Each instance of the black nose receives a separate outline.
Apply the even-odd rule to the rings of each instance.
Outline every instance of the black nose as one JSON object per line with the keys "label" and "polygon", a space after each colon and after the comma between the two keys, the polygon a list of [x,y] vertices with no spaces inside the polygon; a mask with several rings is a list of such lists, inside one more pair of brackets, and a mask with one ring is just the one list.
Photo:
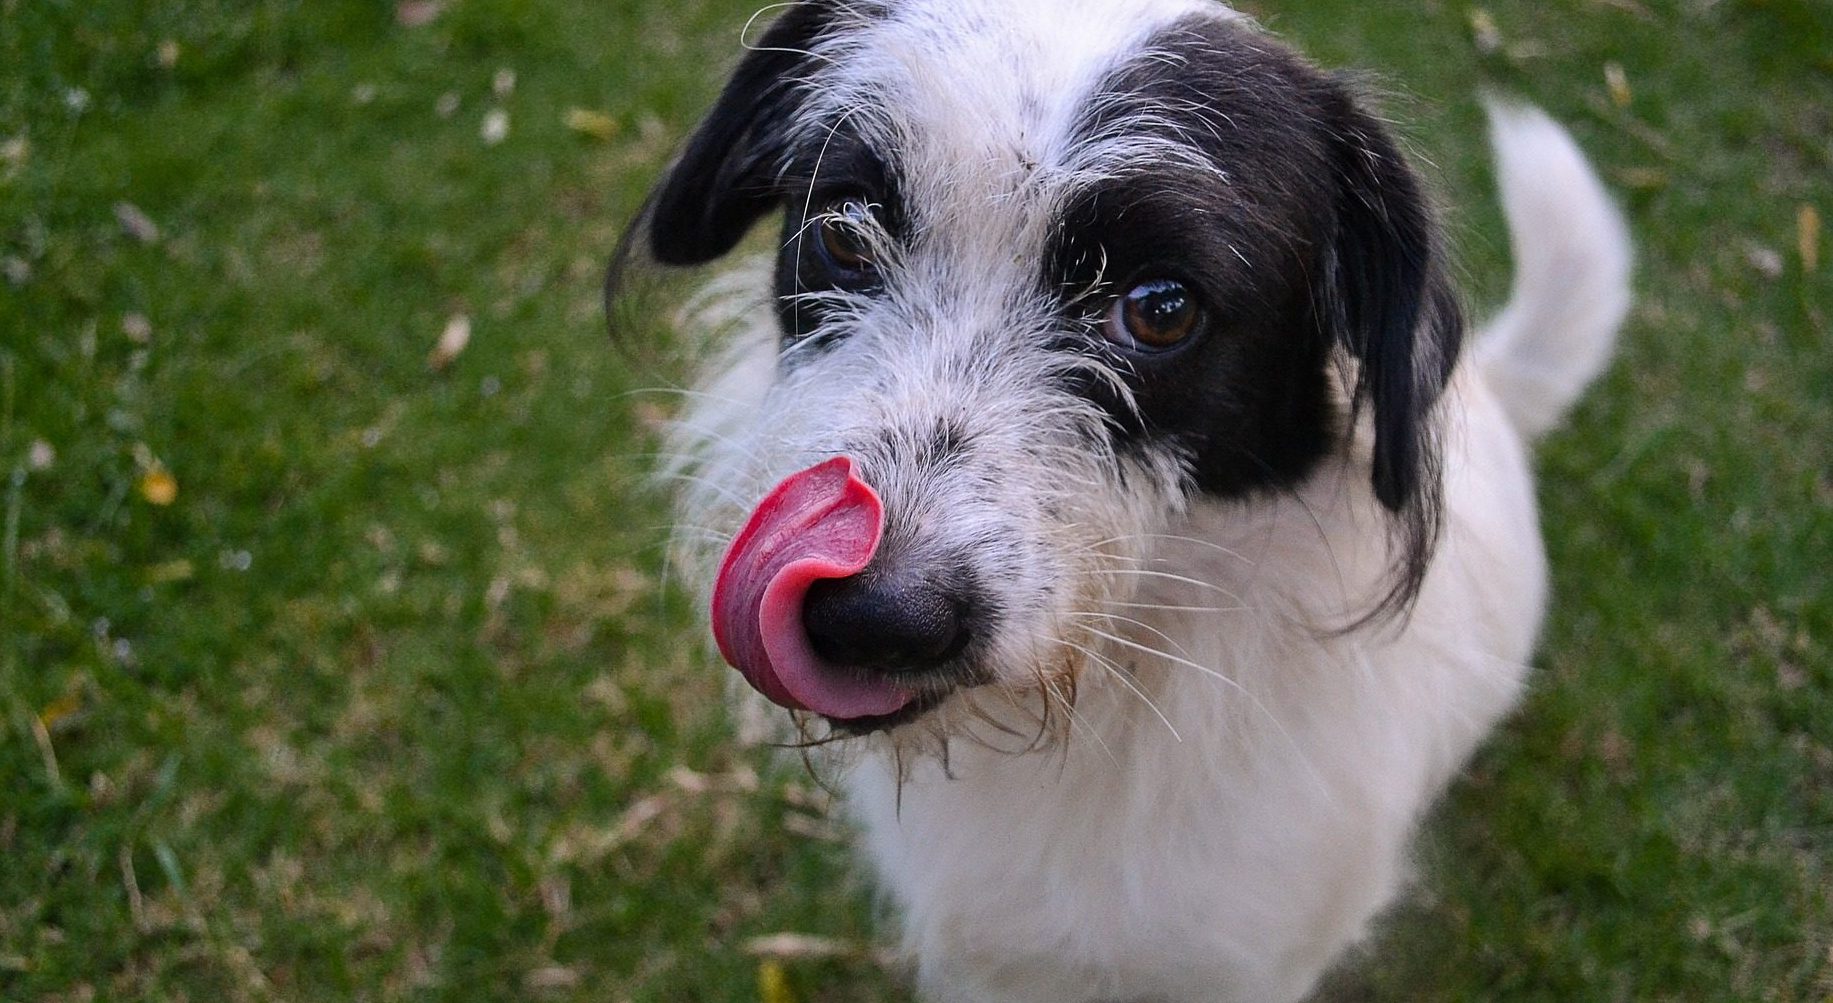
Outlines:
{"label": "black nose", "polygon": [[814,651],[824,660],[840,665],[895,671],[930,669],[959,654],[969,639],[963,625],[963,604],[946,589],[907,574],[885,573],[869,568],[857,576],[816,582],[807,593],[802,613],[803,625]]}

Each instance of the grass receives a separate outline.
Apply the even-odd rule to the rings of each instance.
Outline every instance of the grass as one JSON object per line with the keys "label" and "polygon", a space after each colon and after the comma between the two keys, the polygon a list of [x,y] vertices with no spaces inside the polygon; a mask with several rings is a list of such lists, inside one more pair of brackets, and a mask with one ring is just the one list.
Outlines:
{"label": "grass", "polygon": [[[644,187],[710,97],[753,3],[453,0],[421,27],[358,0],[0,0],[0,825],[0,997],[9,1000],[323,1000],[898,1001],[906,992],[872,961],[874,909],[808,778],[734,748],[720,702],[723,671],[694,642],[702,626],[661,570],[665,505],[641,488],[659,405],[629,391],[680,377],[669,352],[607,346],[597,310],[597,272]],[[1531,698],[1442,806],[1422,843],[1423,887],[1334,991],[1351,1000],[1833,1000],[1833,248],[1803,220],[1833,215],[1833,16],[1820,0],[1557,0],[1493,5],[1258,1],[1250,9],[1327,64],[1371,68],[1448,199],[1472,297],[1496,303],[1508,277],[1472,93],[1485,84],[1532,98],[1569,123],[1622,195],[1640,244],[1640,297],[1619,363],[1541,458],[1557,599]],[[781,930],[835,938],[855,953],[761,968],[743,944]],[[471,344],[441,370],[427,356],[450,317],[470,319]],[[603,141],[564,125],[569,107],[606,114],[615,131]],[[492,109],[509,116],[500,144],[479,135]]]}

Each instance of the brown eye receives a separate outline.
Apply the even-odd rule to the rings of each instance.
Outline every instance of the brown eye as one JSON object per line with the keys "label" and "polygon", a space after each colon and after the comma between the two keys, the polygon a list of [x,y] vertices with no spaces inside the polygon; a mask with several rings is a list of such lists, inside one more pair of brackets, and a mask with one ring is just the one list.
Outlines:
{"label": "brown eye", "polygon": [[817,224],[817,245],[820,256],[827,266],[842,277],[859,277],[871,273],[876,263],[864,240],[865,229],[875,224],[871,207],[863,202],[849,200],[836,205],[822,215]]}
{"label": "brown eye", "polygon": [[1149,350],[1169,348],[1178,344],[1195,332],[1199,325],[1201,310],[1195,297],[1183,283],[1170,279],[1151,279],[1140,282],[1115,300],[1105,322],[1105,334],[1108,340],[1123,348]]}

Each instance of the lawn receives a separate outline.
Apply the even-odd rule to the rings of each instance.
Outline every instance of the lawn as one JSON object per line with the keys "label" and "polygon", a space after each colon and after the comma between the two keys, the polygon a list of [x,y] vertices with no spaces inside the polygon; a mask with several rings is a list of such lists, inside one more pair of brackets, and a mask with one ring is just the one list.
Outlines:
{"label": "lawn", "polygon": [[[0,1000],[287,1000],[908,1001],[878,950],[874,906],[817,782],[734,745],[699,617],[663,571],[667,505],[644,485],[668,399],[638,391],[683,379],[663,323],[650,343],[611,345],[603,334],[598,277],[623,222],[717,85],[757,0],[453,0],[393,5],[351,0],[0,0]],[[1507,287],[1506,247],[1491,200],[1476,91],[1486,85],[1533,99],[1570,124],[1627,206],[1639,244],[1639,298],[1618,364],[1541,456],[1556,599],[1531,697],[1438,810],[1421,844],[1421,888],[1332,992],[1366,1000],[1833,1000],[1833,27],[1826,0],[1566,0],[1491,4],[1260,0],[1249,9],[1326,64],[1366,69],[1445,196],[1472,302],[1494,305]],[[816,936],[836,957],[759,958],[754,938],[787,931]]]}

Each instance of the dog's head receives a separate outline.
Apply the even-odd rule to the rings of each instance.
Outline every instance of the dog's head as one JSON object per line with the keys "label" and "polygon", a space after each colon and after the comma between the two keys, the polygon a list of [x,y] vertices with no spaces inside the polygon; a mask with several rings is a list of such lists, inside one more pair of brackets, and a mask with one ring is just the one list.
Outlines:
{"label": "dog's head", "polygon": [[1231,10],[1197,0],[809,0],[791,5],[759,38],[648,204],[643,240],[663,264],[698,264],[726,255],[764,214],[783,215],[771,297],[773,360],[725,381],[690,422],[693,523],[726,534],[752,523],[721,569],[715,619],[726,653],[766,695],[861,730],[906,720],[971,687],[1058,687],[1094,657],[1085,624],[1135,589],[1144,542],[1198,501],[1247,502],[1295,487],[1348,441],[1358,416],[1373,430],[1368,486],[1396,527],[1394,587],[1383,608],[1402,609],[1421,578],[1435,533],[1439,482],[1430,412],[1457,354],[1462,324],[1421,187],[1393,141],[1344,83],[1309,66]]}

